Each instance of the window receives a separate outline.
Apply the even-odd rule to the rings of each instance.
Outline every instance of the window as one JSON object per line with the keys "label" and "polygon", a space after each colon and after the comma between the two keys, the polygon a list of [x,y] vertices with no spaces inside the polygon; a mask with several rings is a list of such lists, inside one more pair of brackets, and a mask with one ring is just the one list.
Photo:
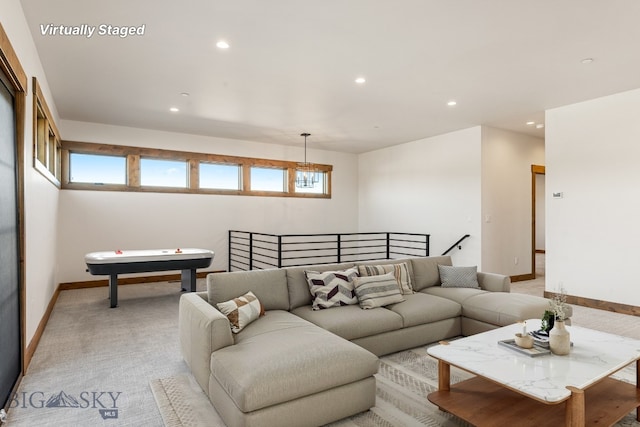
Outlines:
{"label": "window", "polygon": [[187,188],[187,165],[185,161],[164,160],[145,158],[140,159],[140,185],[145,186],[171,187],[178,188]]}
{"label": "window", "polygon": [[200,163],[199,176],[199,188],[204,189],[237,190],[241,190],[240,179],[240,174],[241,170],[239,165],[204,163]]}
{"label": "window", "polygon": [[290,161],[177,151],[118,145],[97,144],[71,141],[62,141],[58,157],[61,161],[61,185],[63,189],[79,190],[210,194],[273,197],[331,198],[331,165],[316,164],[321,179],[314,189],[299,189],[295,187],[295,174],[298,163]]}
{"label": "window", "polygon": [[33,81],[34,103],[33,122],[34,128],[33,132],[34,142],[33,157],[34,155],[34,168],[38,171],[56,186],[60,186],[61,166],[61,145],[58,131],[40,88],[36,78],[34,76]]}
{"label": "window", "polygon": [[70,153],[70,174],[69,181],[77,183],[108,184],[115,184],[126,185],[127,181],[126,169],[126,157],[111,156],[79,153]]}
{"label": "window", "polygon": [[327,176],[326,172],[319,172],[318,174],[319,178],[319,182],[312,188],[300,188],[296,187],[294,191],[298,193],[315,194],[324,194],[326,190],[327,186]]}
{"label": "window", "polygon": [[285,171],[281,169],[258,167],[251,167],[251,191],[260,191],[285,192]]}

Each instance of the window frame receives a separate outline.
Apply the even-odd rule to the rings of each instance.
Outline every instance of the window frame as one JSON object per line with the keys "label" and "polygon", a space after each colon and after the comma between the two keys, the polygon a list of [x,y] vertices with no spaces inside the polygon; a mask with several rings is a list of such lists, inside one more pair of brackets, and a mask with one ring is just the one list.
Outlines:
{"label": "window frame", "polygon": [[[251,196],[272,197],[318,198],[325,199],[331,198],[331,173],[334,166],[323,164],[315,164],[318,170],[326,174],[326,187],[324,193],[300,193],[295,191],[295,174],[298,162],[278,160],[169,150],[161,149],[71,141],[62,140],[62,156],[61,183],[62,189],[103,191],[144,192]],[[86,154],[121,156],[126,157],[127,171],[126,185],[116,184],[99,184],[70,182],[69,170],[70,152]],[[140,158],[148,158],[162,160],[186,161],[188,171],[187,188],[140,186]],[[234,165],[240,168],[242,188],[238,190],[199,188],[199,166],[201,162]],[[253,166],[258,167],[284,169],[286,184],[284,192],[264,191],[251,191],[251,170]]]}
{"label": "window frame", "polygon": [[62,151],[60,134],[47,104],[36,77],[33,78],[33,167],[47,179],[57,187],[61,188],[62,158]]}

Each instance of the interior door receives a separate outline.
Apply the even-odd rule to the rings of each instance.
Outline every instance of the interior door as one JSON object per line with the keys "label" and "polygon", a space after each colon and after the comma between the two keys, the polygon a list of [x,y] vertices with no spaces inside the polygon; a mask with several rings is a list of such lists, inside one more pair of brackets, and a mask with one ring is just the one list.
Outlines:
{"label": "interior door", "polygon": [[18,224],[16,149],[16,139],[14,99],[14,93],[4,81],[0,71],[0,408],[5,406],[21,372],[20,311],[19,237]]}

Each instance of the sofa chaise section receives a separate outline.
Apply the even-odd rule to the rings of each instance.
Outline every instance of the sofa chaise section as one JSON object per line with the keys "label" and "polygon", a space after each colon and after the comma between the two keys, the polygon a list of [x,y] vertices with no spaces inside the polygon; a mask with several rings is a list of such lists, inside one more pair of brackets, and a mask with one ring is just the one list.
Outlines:
{"label": "sofa chaise section", "polygon": [[[366,410],[375,405],[375,374],[378,368],[378,358],[367,350],[289,312],[289,295],[284,269],[269,270],[208,275],[208,291],[182,295],[180,303],[180,338],[183,355],[197,382],[206,393],[228,427],[252,427],[281,425],[284,420],[291,425],[308,426],[322,425]],[[249,291],[253,292],[264,306],[265,314],[236,334],[232,334],[228,319],[216,308],[216,304],[236,297]]]}
{"label": "sofa chaise section", "polygon": [[237,338],[235,344],[211,353],[211,371],[208,393],[227,426],[270,426],[286,424],[300,426],[325,424],[368,409],[375,405],[375,380],[373,376],[378,371],[378,358],[362,348],[285,311],[275,310],[267,312],[260,320],[249,325]]}

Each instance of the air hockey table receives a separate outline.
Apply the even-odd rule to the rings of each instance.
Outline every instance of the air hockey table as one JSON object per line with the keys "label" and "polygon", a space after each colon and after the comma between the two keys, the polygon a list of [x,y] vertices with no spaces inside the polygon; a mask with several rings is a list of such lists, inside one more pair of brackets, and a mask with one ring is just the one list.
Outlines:
{"label": "air hockey table", "polygon": [[189,290],[192,292],[196,291],[196,269],[209,267],[214,257],[214,252],[209,250],[193,248],[180,249],[136,250],[120,250],[89,253],[85,255],[85,262],[87,266],[87,271],[94,275],[109,275],[110,308],[118,306],[117,285],[117,274],[148,272],[176,270],[181,270],[181,281],[183,291]]}

